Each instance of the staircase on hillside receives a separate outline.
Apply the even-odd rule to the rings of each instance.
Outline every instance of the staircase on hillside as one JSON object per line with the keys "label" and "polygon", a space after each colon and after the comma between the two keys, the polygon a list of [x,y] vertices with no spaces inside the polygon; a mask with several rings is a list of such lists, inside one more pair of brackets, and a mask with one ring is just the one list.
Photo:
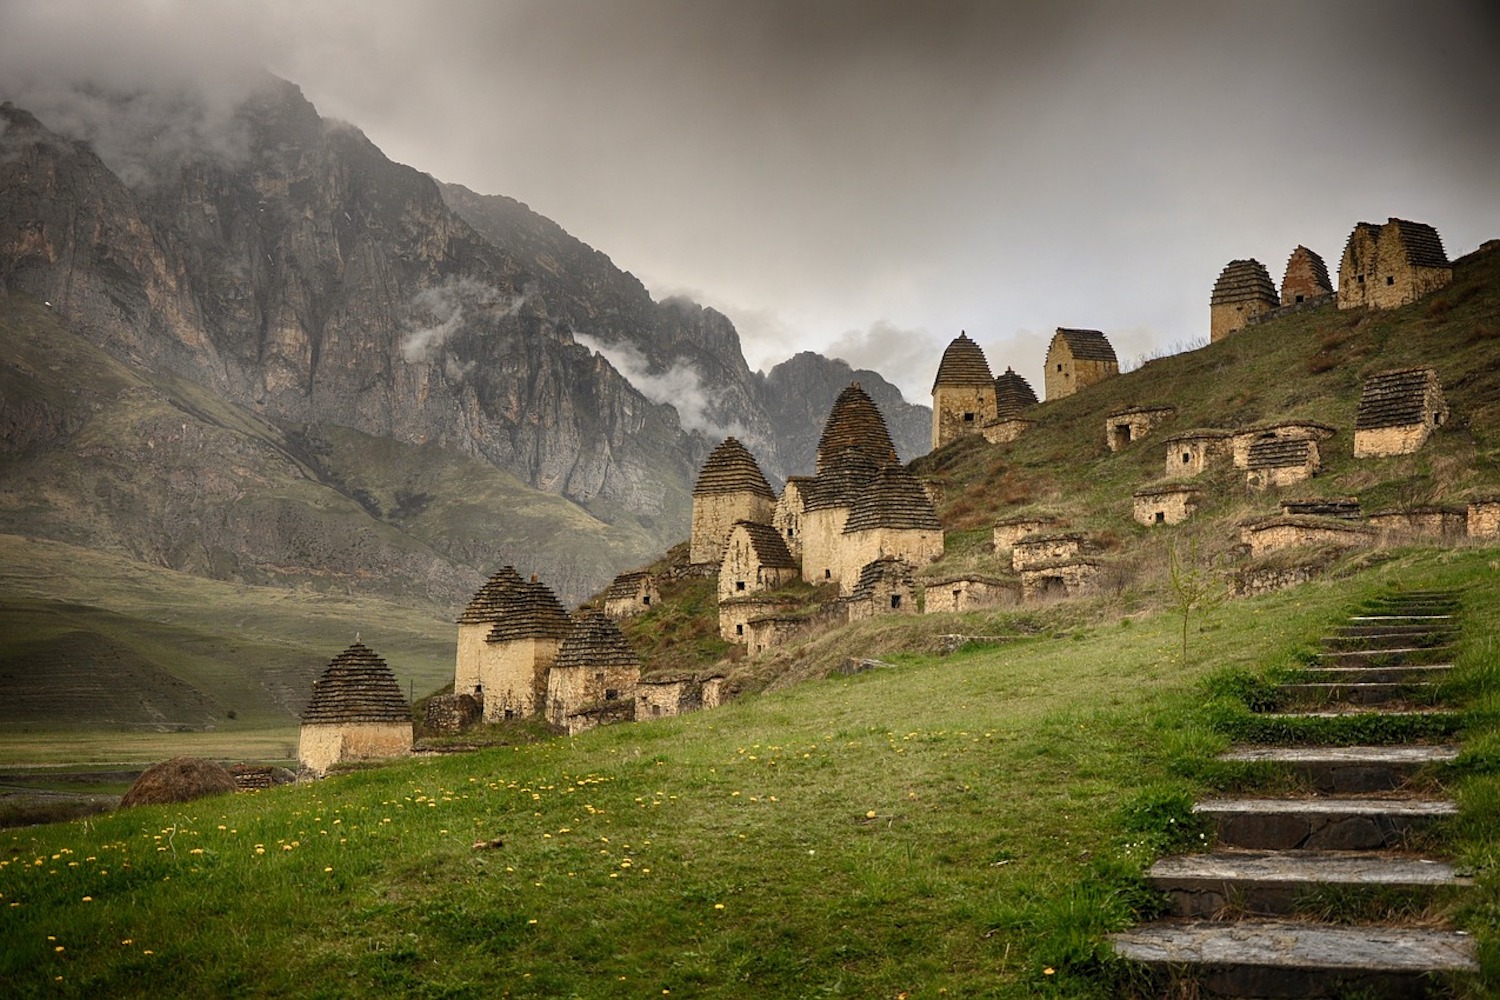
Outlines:
{"label": "staircase on hillside", "polygon": [[[1414,792],[1420,771],[1458,756],[1452,745],[1247,747],[1230,750],[1222,759],[1271,763],[1292,773],[1313,790],[1311,796],[1213,799],[1194,806],[1218,831],[1213,853],[1163,858],[1147,874],[1153,885],[1167,895],[1172,917],[1111,936],[1115,951],[1186,994],[1241,997],[1428,996],[1450,976],[1477,970],[1473,939],[1424,919],[1419,926],[1394,923],[1331,923],[1317,919],[1319,910],[1339,909],[1339,901],[1376,900],[1385,913],[1419,913],[1432,897],[1462,890],[1471,880],[1439,857],[1435,824],[1458,811],[1453,801]],[[1283,701],[1303,709],[1279,716],[1290,724],[1323,716],[1364,713],[1392,717],[1441,713],[1437,685],[1451,668],[1447,660],[1458,631],[1458,598],[1450,592],[1414,591],[1380,599],[1324,640],[1319,662],[1300,682],[1281,686]]]}

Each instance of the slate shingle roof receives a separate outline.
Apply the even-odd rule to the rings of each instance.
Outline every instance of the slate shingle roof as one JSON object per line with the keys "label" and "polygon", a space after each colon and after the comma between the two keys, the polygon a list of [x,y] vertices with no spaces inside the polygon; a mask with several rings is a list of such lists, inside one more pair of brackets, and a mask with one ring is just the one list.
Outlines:
{"label": "slate shingle roof", "polygon": [[1307,465],[1311,458],[1311,444],[1308,440],[1271,437],[1253,442],[1248,450],[1247,461],[1247,468],[1251,470],[1296,467]]}
{"label": "slate shingle roof", "polygon": [[1421,424],[1426,421],[1425,404],[1428,381],[1436,382],[1436,371],[1431,368],[1413,368],[1380,373],[1367,377],[1364,382],[1355,422],[1356,431]]}
{"label": "slate shingle roof", "polygon": [[1088,360],[1118,363],[1114,349],[1101,331],[1064,328],[1057,328],[1054,338],[1054,345],[1059,337],[1066,343],[1073,358],[1077,360]]}
{"label": "slate shingle roof", "polygon": [[1264,265],[1252,258],[1232,261],[1223,268],[1215,284],[1211,297],[1211,306],[1241,302],[1261,301],[1273,306],[1279,306],[1280,298]]}
{"label": "slate shingle roof", "polygon": [[571,622],[563,605],[546,585],[534,581],[524,583],[507,601],[504,612],[494,623],[486,638],[487,642],[502,642],[515,640],[545,638],[562,639],[568,632]]}
{"label": "slate shingle roof", "polygon": [[993,378],[986,359],[981,348],[963,332],[950,343],[943,354],[933,385],[934,392],[940,387],[987,387]]}
{"label": "slate shingle roof", "polygon": [[842,391],[832,407],[817,448],[817,467],[819,474],[841,453],[851,449],[861,452],[877,463],[896,463],[898,458],[883,417],[871,398],[863,390],[858,382],[853,382]]}
{"label": "slate shingle roof", "polygon": [[492,623],[504,614],[507,600],[523,586],[525,580],[508,564],[492,575],[474,596],[457,621],[458,624],[471,624]]}
{"label": "slate shingle roof", "polygon": [[1024,377],[1007,367],[1006,371],[995,378],[997,409],[997,420],[1008,420],[1019,416],[1028,407],[1037,405],[1038,399],[1033,389]]}
{"label": "slate shingle roof", "polygon": [[882,466],[879,462],[861,450],[850,448],[828,457],[826,463],[820,458],[820,473],[800,486],[804,511],[851,506]]}
{"label": "slate shingle roof", "polygon": [[614,579],[604,595],[605,600],[634,599],[639,593],[643,584],[650,580],[650,574],[642,571],[634,571],[620,574]]}
{"label": "slate shingle roof", "polygon": [[780,534],[773,526],[748,521],[739,521],[734,524],[734,529],[743,529],[748,537],[757,562],[763,567],[797,569],[799,565],[792,556]]}
{"label": "slate shingle roof", "polygon": [[1390,217],[1386,225],[1395,227],[1399,235],[1400,243],[1408,263],[1414,266],[1444,268],[1451,266],[1438,233],[1432,225]]}
{"label": "slate shingle roof", "polygon": [[903,466],[883,466],[854,501],[844,528],[844,533],[881,528],[903,529],[942,530],[930,499],[920,483]]}
{"label": "slate shingle roof", "polygon": [[1318,294],[1331,294],[1332,286],[1325,261],[1320,255],[1305,246],[1298,245],[1289,257],[1283,278],[1283,292],[1290,286],[1297,286],[1305,279],[1310,279],[1312,287],[1307,290]]}
{"label": "slate shingle roof", "polygon": [[333,659],[314,683],[310,700],[301,717],[304,723],[411,722],[411,710],[389,666],[368,647],[357,641]]}
{"label": "slate shingle roof", "polygon": [[694,496],[748,492],[774,500],[775,495],[751,453],[733,436],[725,439],[709,456],[700,472],[693,492]]}
{"label": "slate shingle roof", "polygon": [[639,667],[639,660],[615,623],[597,611],[589,611],[575,618],[553,665],[554,669],[575,667],[592,668],[611,666]]}

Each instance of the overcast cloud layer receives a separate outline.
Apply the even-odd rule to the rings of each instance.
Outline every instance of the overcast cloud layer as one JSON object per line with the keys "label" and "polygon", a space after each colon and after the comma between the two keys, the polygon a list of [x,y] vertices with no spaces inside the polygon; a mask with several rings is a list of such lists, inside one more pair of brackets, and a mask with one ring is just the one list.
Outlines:
{"label": "overcast cloud layer", "polygon": [[71,78],[119,88],[201,83],[226,108],[263,66],[298,83],[323,114],[354,122],[393,158],[479,191],[518,197],[641,278],[658,298],[683,293],[734,318],[753,366],[767,367],[801,349],[816,349],[880,371],[924,402],[943,346],[963,328],[981,342],[997,372],[1011,365],[1040,387],[1042,353],[1056,325],[1104,329],[1124,361],[1206,337],[1211,284],[1229,259],[1256,256],[1279,282],[1289,252],[1303,242],[1336,266],[1353,223],[1402,216],[1435,224],[1453,258],[1500,234],[1500,6],[1490,2],[1314,2],[1004,3],[637,0],[483,2],[115,0],[0,0],[0,96],[35,105]]}

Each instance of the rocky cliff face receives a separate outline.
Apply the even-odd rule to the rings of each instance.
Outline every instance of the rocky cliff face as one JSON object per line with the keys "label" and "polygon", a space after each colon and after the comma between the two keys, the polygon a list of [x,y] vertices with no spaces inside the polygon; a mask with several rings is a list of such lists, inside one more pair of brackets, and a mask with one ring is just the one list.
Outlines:
{"label": "rocky cliff face", "polygon": [[[806,354],[764,377],[748,371],[733,324],[716,312],[682,300],[654,302],[641,283],[550,221],[508,198],[479,196],[390,161],[353,127],[323,120],[293,84],[270,79],[223,122],[213,141],[172,142],[176,119],[167,114],[120,140],[91,145],[60,134],[21,107],[0,107],[0,293],[36,297],[67,328],[140,373],[185,380],[242,413],[206,421],[216,429],[254,423],[251,439],[154,424],[92,489],[121,513],[139,507],[141,482],[123,469],[160,466],[163,453],[179,456],[167,481],[201,485],[198,504],[153,494],[144,513],[156,526],[136,540],[142,557],[199,573],[260,578],[248,563],[311,567],[333,546],[385,553],[346,575],[368,587],[383,573],[410,572],[447,596],[498,554],[472,530],[456,543],[426,514],[399,500],[453,488],[447,472],[401,473],[381,449],[355,446],[344,430],[401,448],[422,447],[498,470],[526,486],[569,499],[614,537],[604,562],[638,560],[686,535],[692,482],[703,456],[727,433],[747,441],[773,477],[811,469],[812,444],[848,369]],[[88,419],[65,389],[12,367],[0,406],[13,462],[55,448],[77,448]],[[311,479],[353,501],[373,520],[358,546],[330,527],[314,501],[271,516],[231,501],[253,487],[225,470],[255,468],[291,455],[272,480]],[[871,372],[864,380],[905,452],[900,396]],[[569,590],[577,593],[611,568],[595,556],[573,553]],[[532,527],[539,549],[579,530],[543,519]],[[175,407],[192,393],[154,382],[159,399]],[[129,535],[122,513],[88,538]],[[141,120],[131,97],[114,97],[121,119]],[[414,533],[420,553],[387,537],[389,528]],[[343,441],[323,460],[300,444]],[[191,118],[191,102],[171,110]]]}

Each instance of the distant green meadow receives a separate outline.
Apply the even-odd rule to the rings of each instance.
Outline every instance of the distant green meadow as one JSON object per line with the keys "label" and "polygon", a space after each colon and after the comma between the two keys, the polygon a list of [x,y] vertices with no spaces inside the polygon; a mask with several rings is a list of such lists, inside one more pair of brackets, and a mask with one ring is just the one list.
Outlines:
{"label": "distant green meadow", "polygon": [[1000,645],[974,644],[949,656],[897,655],[889,668],[746,698],[710,712],[598,730],[575,738],[389,763],[302,785],[0,833],[0,980],[14,996],[888,997],[1129,996],[1136,984],[1103,944],[1103,934],[1151,916],[1159,905],[1140,874],[1159,853],[1208,843],[1189,810],[1195,796],[1264,777],[1214,760],[1261,671],[1294,669],[1328,626],[1363,600],[1398,586],[1453,586],[1466,592],[1464,647],[1452,693],[1462,705],[1466,757],[1429,781],[1455,791],[1465,811],[1447,833],[1454,855],[1477,874],[1478,888],[1418,917],[1452,919],[1478,937],[1488,979],[1462,988],[1476,998],[1499,982],[1500,726],[1495,683],[1500,586],[1495,551],[1413,551],[1355,576],[1223,605],[1190,623],[1190,657],[1182,663],[1178,616],[1105,617],[1059,634]]}

